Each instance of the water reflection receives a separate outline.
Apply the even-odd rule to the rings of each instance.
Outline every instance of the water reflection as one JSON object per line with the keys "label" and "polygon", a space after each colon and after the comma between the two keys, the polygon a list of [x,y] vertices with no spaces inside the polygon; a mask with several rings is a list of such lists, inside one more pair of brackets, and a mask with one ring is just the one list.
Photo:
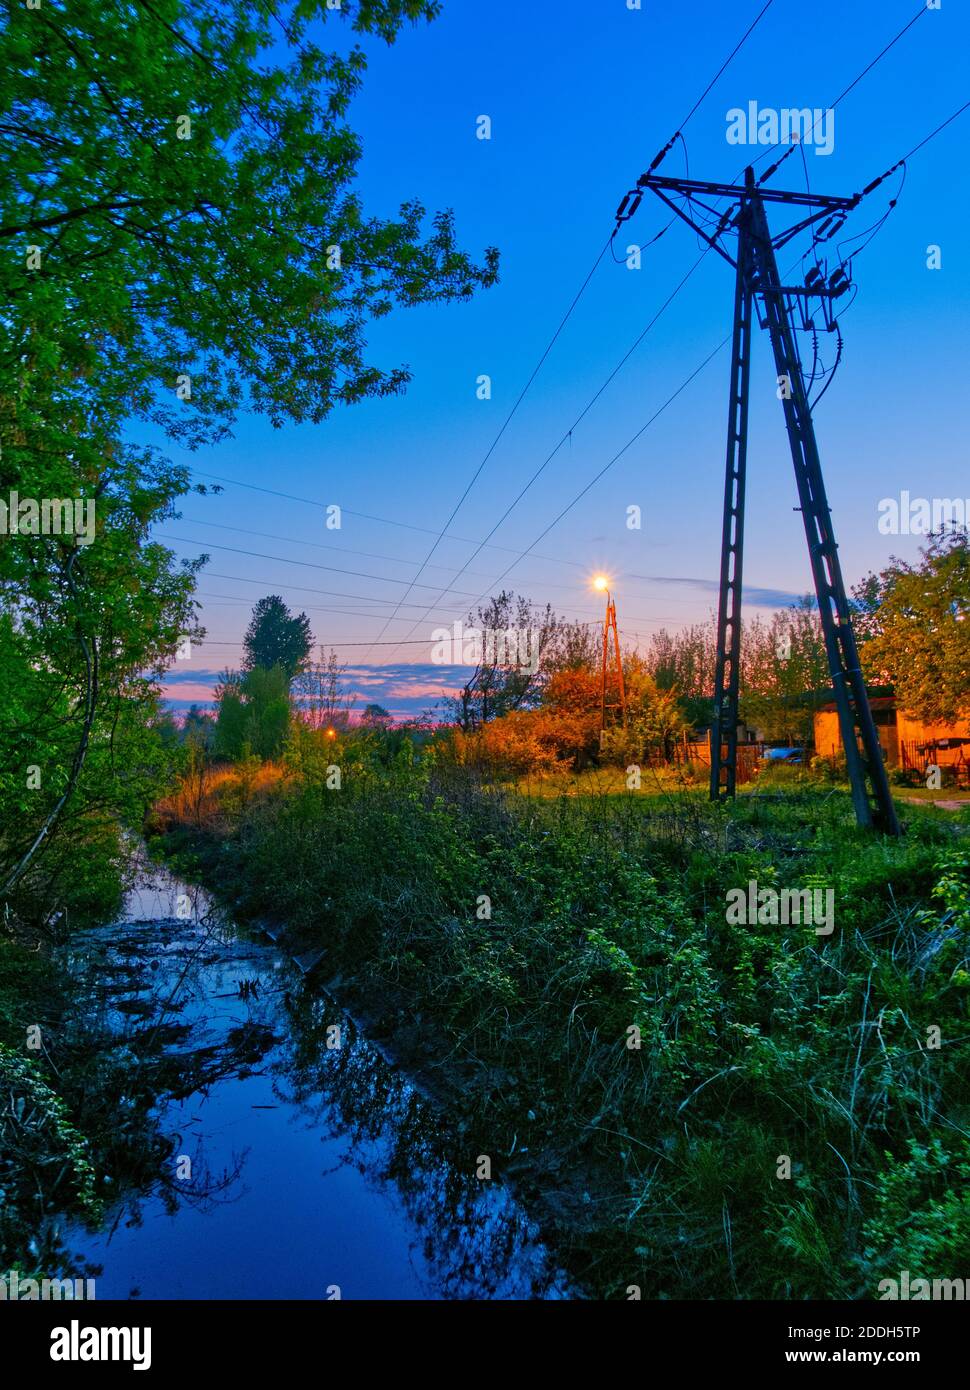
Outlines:
{"label": "water reflection", "polygon": [[[446,1123],[398,1070],[391,1068],[331,1002],[301,988],[284,1000],[291,1026],[277,1067],[278,1093],[297,1109],[306,1124],[317,1131],[350,1137],[346,1158],[370,1183],[393,1186],[421,1248],[422,1261],[428,1272],[429,1296],[449,1298],[518,1298],[567,1296],[565,1287],[536,1236],[536,1230],[504,1188],[473,1176],[476,1153],[455,1127]],[[332,1028],[341,1027],[341,1046],[334,1049]]]}
{"label": "water reflection", "polygon": [[474,1177],[475,1154],[468,1142],[277,948],[238,934],[200,891],[148,870],[129,899],[126,919],[87,938],[74,957],[73,967],[104,1027],[117,1030],[130,1054],[134,1087],[150,1077],[164,1156],[156,1177],[119,1200],[104,1232],[71,1240],[80,1259],[100,1265],[98,1297],[326,1298],[338,1288],[342,1297],[449,1299],[558,1298],[571,1294],[532,1225],[504,1187]]}

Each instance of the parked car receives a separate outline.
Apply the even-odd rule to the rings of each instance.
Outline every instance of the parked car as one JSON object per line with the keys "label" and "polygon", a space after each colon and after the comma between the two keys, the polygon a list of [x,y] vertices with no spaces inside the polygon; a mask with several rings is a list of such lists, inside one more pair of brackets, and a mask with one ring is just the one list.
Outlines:
{"label": "parked car", "polygon": [[764,762],[780,762],[796,764],[803,764],[806,760],[806,749],[797,747],[768,748],[763,751],[762,758]]}

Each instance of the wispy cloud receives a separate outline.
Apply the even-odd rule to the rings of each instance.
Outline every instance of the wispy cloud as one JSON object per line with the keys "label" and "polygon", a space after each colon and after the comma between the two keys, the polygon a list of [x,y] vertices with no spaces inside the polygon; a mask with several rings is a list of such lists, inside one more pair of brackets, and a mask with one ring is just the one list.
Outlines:
{"label": "wispy cloud", "polygon": [[[348,694],[355,698],[358,712],[368,703],[380,703],[398,718],[412,717],[423,712],[445,695],[456,693],[471,672],[471,667],[429,663],[398,663],[382,666],[349,666],[344,673],[343,684]],[[182,710],[194,703],[212,706],[214,702],[214,690],[221,673],[215,670],[173,671],[162,680],[162,692],[173,709]]]}
{"label": "wispy cloud", "polygon": [[164,686],[204,683],[213,685],[218,682],[221,672],[211,669],[204,669],[195,668],[181,669],[177,666],[166,672],[163,681]]}

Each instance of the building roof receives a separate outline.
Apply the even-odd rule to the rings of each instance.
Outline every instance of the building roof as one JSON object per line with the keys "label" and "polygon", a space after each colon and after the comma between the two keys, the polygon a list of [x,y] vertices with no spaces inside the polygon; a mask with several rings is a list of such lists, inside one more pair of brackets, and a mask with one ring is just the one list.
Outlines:
{"label": "building roof", "polygon": [[[895,696],[891,695],[887,696],[877,696],[869,695],[869,702],[870,708],[874,710],[887,709],[897,709]],[[821,706],[819,712],[835,712],[838,708],[833,700]]]}

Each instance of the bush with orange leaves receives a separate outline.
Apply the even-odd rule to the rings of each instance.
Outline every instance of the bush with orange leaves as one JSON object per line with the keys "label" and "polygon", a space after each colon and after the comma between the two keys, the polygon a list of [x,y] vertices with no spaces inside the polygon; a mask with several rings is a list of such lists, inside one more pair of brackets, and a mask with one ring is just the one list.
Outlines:
{"label": "bush with orange leaves", "polygon": [[[544,690],[540,709],[516,711],[494,720],[472,734],[454,733],[452,747],[457,762],[482,766],[499,775],[516,776],[526,773],[550,771],[567,763],[580,768],[599,753],[599,731],[603,695],[601,672],[581,666],[563,669],[552,674]],[[617,722],[619,691],[615,670],[608,674],[606,697],[608,726],[603,750],[610,761],[648,761],[669,759],[673,745],[688,727],[675,692],[659,690],[639,656],[627,655],[624,665],[627,723],[622,729]]]}
{"label": "bush with orange leaves", "polygon": [[[566,763],[579,768],[593,756],[597,748],[601,697],[600,675],[588,668],[576,667],[554,672],[545,687],[542,704],[539,709],[514,711],[490,722],[472,734],[455,733],[452,745],[457,762],[485,767],[500,775],[516,776],[528,773],[550,771]],[[607,692],[608,702],[615,702],[615,688]]]}
{"label": "bush with orange leaves", "polygon": [[[543,706],[557,714],[598,716],[602,699],[602,673],[583,666],[562,669],[552,674],[543,693]],[[618,690],[616,672],[611,670],[608,675],[606,697],[608,706],[618,704]]]}
{"label": "bush with orange leaves", "polygon": [[551,771],[566,761],[575,766],[581,764],[596,748],[598,737],[597,715],[580,712],[556,711],[545,707],[536,710],[515,711],[493,721],[470,735],[456,730],[451,740],[454,756],[459,763],[486,767],[500,775],[516,776],[531,772]]}

